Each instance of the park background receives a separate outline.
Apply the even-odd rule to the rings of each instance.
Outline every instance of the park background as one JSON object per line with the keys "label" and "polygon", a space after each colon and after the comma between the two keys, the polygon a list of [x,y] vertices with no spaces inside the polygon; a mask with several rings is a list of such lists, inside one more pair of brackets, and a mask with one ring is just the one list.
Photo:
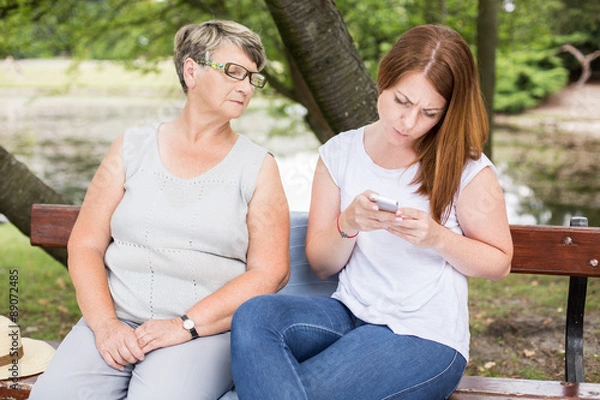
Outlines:
{"label": "park background", "polygon": [[[111,141],[131,126],[173,118],[184,102],[171,60],[172,38],[177,25],[216,16],[236,19],[259,31],[270,54],[268,89],[257,92],[247,112],[233,125],[237,131],[268,147],[277,157],[291,210],[308,210],[310,187],[320,141],[307,121],[307,109],[283,90],[294,86],[278,36],[265,5],[257,1],[173,2],[166,0],[126,2],[110,1],[31,1],[30,8],[12,9],[1,5],[0,65],[0,144],[49,186],[74,204],[80,202],[92,175]],[[565,225],[572,215],[587,215],[591,226],[600,226],[600,170],[597,160],[600,148],[600,83],[595,73],[584,84],[575,84],[582,73],[581,64],[560,46],[570,42],[586,55],[600,48],[600,7],[593,1],[493,1],[497,8],[496,89],[492,157],[498,167],[511,223]],[[470,280],[472,354],[468,374],[562,380],[564,346],[562,331],[567,282],[561,277],[512,276],[498,283]],[[60,340],[80,315],[66,268],[41,251],[28,246],[28,238],[8,222],[0,226],[0,280],[8,287],[10,270],[19,269],[20,321],[26,336]],[[475,46],[479,1],[437,1],[361,1],[344,0],[335,3],[369,73],[374,78],[378,59],[404,30],[421,22],[442,22],[452,26]],[[600,382],[600,288],[596,282],[590,282],[586,315],[586,380]],[[0,313],[7,315],[8,301],[0,303]]]}

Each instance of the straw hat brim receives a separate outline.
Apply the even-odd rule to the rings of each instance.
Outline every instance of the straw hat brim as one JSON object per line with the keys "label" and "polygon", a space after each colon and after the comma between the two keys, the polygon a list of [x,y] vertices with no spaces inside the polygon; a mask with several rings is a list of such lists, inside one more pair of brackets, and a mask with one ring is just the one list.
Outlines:
{"label": "straw hat brim", "polygon": [[21,338],[24,353],[23,357],[17,360],[18,374],[12,375],[17,372],[17,371],[10,370],[13,364],[3,365],[0,369],[0,380],[26,377],[39,374],[45,370],[53,356],[56,350],[49,344],[43,341],[27,338]]}

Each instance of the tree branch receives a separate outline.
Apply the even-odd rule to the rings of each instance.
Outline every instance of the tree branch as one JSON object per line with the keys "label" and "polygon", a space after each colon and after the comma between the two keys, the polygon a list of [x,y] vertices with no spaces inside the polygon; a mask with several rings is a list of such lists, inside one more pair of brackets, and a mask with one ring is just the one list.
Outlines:
{"label": "tree branch", "polygon": [[585,56],[581,51],[570,44],[564,44],[561,48],[562,51],[566,51],[572,54],[580,63],[582,67],[582,72],[578,80],[575,84],[575,86],[580,87],[584,85],[591,76],[592,73],[591,66],[592,61],[599,57],[600,57],[600,50],[597,50]]}

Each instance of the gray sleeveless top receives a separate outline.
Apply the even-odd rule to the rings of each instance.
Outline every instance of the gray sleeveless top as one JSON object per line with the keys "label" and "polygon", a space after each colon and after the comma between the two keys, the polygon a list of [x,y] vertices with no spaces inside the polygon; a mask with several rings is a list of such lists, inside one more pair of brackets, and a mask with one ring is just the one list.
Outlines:
{"label": "gray sleeveless top", "polygon": [[111,218],[111,232],[113,240],[108,247],[105,256],[109,286],[118,317],[140,323],[153,318],[172,318],[183,314],[196,303],[245,271],[248,236],[246,217],[258,174],[267,151],[241,134],[227,156],[212,169],[192,179],[182,179],[169,172],[163,165],[158,152],[157,137],[158,125],[129,129],[124,136],[125,194]]}

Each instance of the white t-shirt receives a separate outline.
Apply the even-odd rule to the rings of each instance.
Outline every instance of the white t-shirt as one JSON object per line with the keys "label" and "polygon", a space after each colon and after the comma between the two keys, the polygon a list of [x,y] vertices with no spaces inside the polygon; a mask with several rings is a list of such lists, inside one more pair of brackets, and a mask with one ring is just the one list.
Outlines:
{"label": "white t-shirt", "polygon": [[[467,277],[455,269],[433,250],[418,248],[406,241],[384,230],[360,233],[348,264],[340,273],[338,288],[332,296],[342,302],[359,318],[369,323],[385,325],[398,334],[412,335],[441,343],[455,349],[468,359],[470,334],[469,329]],[[357,195],[367,190],[372,190],[386,197],[398,200],[402,207],[409,207],[430,212],[429,199],[416,193],[418,186],[411,183],[418,169],[417,164],[401,169],[389,170],[376,165],[364,150],[364,127],[339,134],[320,147],[319,154],[341,194],[341,210],[345,209]],[[496,173],[494,166],[483,154],[479,160],[468,162],[463,171],[460,190],[465,187],[478,172],[489,166]],[[462,230],[457,220],[455,207],[453,207],[445,226],[455,232],[462,234]]]}

